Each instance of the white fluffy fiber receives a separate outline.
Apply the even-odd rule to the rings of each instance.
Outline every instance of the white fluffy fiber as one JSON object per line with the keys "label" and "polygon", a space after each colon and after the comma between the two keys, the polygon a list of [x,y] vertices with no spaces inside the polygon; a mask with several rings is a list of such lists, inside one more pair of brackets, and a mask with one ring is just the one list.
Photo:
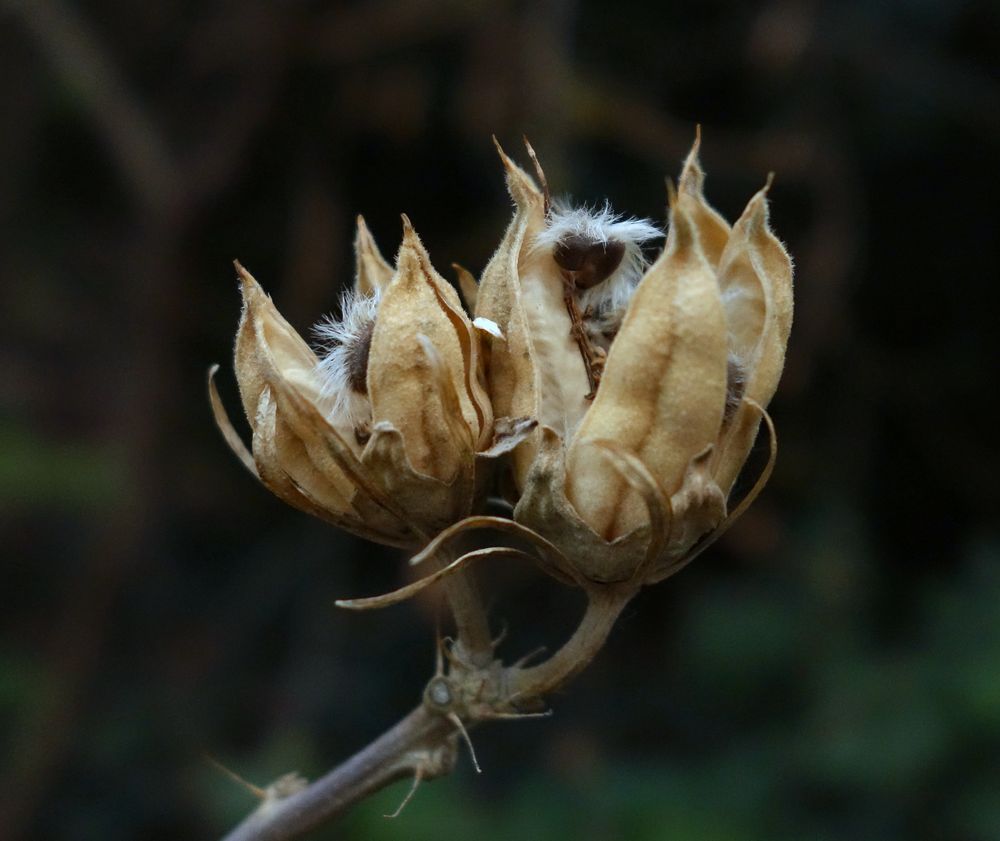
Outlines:
{"label": "white fluffy fiber", "polygon": [[620,266],[606,281],[580,293],[579,302],[582,309],[591,308],[596,317],[619,312],[626,307],[648,264],[642,250],[642,243],[662,237],[663,233],[647,219],[627,218],[614,212],[607,201],[602,207],[572,206],[565,200],[556,199],[548,217],[546,227],[536,238],[532,248],[553,248],[566,237],[575,235],[603,243],[613,239],[625,244],[625,252]]}
{"label": "white fluffy fiber", "polygon": [[346,422],[358,429],[371,421],[371,407],[367,395],[353,390],[350,381],[350,358],[358,343],[364,340],[375,320],[380,299],[380,294],[377,288],[373,295],[362,295],[352,291],[345,292],[341,298],[341,316],[339,320],[329,314],[314,326],[313,333],[317,343],[317,352],[320,360],[317,369],[322,381],[320,398],[328,407],[328,416],[332,423]]}

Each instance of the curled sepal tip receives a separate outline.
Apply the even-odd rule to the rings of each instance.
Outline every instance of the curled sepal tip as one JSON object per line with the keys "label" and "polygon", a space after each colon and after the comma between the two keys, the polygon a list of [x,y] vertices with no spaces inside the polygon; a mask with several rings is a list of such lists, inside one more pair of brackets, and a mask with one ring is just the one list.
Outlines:
{"label": "curled sepal tip", "polygon": [[358,214],[356,221],[357,226],[354,246],[356,267],[355,292],[363,296],[371,296],[384,289],[392,279],[394,269],[385,259],[379,249],[362,215]]}
{"label": "curled sepal tip", "polygon": [[474,313],[476,308],[478,293],[478,284],[473,274],[458,263],[452,263],[452,269],[455,271],[460,292],[463,300],[469,313]]}
{"label": "curled sepal tip", "polygon": [[677,573],[714,544],[746,511],[759,495],[770,480],[777,457],[777,438],[775,426],[768,412],[753,400],[746,400],[747,407],[758,413],[768,431],[769,442],[768,459],[751,488],[735,507],[712,532],[708,534],[680,559],[659,572],[649,583],[657,583]]}
{"label": "curled sepal tip", "polygon": [[260,477],[252,455],[239,435],[228,416],[221,399],[215,382],[215,378],[220,366],[214,363],[209,369],[207,377],[207,384],[211,408],[215,422],[229,448],[251,474],[259,479]]}
{"label": "curled sepal tip", "polygon": [[352,599],[340,599],[335,602],[337,607],[353,610],[367,610],[384,608],[408,600],[439,581],[457,573],[471,563],[482,558],[493,557],[531,558],[527,553],[508,547],[492,547],[471,551],[461,556],[439,570],[417,581],[391,592],[377,596]]}
{"label": "curled sepal tip", "polygon": [[439,534],[420,552],[410,559],[410,565],[418,565],[438,553],[446,543],[464,532],[481,529],[491,529],[514,535],[528,541],[539,553],[535,559],[541,569],[562,583],[583,586],[585,582],[568,559],[554,544],[532,529],[508,518],[484,515],[468,517],[444,530]]}

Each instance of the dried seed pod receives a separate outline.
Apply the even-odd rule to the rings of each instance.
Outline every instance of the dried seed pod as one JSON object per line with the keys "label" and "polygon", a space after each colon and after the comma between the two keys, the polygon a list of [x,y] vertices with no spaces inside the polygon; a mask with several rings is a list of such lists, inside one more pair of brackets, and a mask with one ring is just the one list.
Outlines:
{"label": "dried seed pod", "polygon": [[705,202],[697,138],[670,199],[670,228],[665,250],[625,297],[620,329],[608,336],[597,391],[586,352],[580,353],[580,325],[563,293],[566,272],[581,280],[578,295],[600,287],[625,261],[618,248],[597,247],[593,235],[585,240],[550,225],[557,214],[531,178],[500,151],[516,210],[507,234],[483,275],[476,313],[495,322],[508,341],[492,345],[489,390],[497,414],[525,414],[538,420],[540,429],[513,452],[513,475],[519,496],[514,517],[558,548],[564,575],[594,582],[661,579],[682,565],[727,525],[727,495],[748,454],[779,377],[791,320],[791,262],[766,222],[766,188],[756,195],[733,229]]}
{"label": "dried seed pod", "polygon": [[[432,267],[426,251],[405,216],[403,241],[394,270],[384,261],[360,216],[357,237],[357,274],[354,290],[345,297],[342,318],[319,323],[322,360],[284,319],[253,277],[237,263],[245,303],[236,342],[235,370],[246,415],[253,433],[251,454],[226,417],[213,383],[209,387],[215,416],[230,446],[269,489],[291,504],[372,540],[410,548],[422,547],[435,533],[472,512],[484,484],[476,475],[482,457],[497,454],[491,405],[482,382],[478,331],[464,313],[455,292]],[[524,423],[501,443],[508,448],[531,429]]]}

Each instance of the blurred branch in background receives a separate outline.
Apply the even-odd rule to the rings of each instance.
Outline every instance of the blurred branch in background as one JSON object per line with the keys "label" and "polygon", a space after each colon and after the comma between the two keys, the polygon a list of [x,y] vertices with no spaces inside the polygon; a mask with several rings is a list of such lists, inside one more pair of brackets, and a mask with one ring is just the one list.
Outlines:
{"label": "blurred branch in background", "polygon": [[172,206],[175,192],[180,184],[180,175],[165,142],[143,105],[134,95],[100,43],[96,34],[72,6],[49,0],[3,0],[3,5],[17,17],[30,32],[50,67],[65,87],[75,93],[77,101],[121,170],[122,182],[132,191],[137,205],[148,210],[161,210]]}
{"label": "blurred branch in background", "polygon": [[229,184],[244,145],[267,112],[267,90],[274,91],[275,67],[261,62],[261,50],[245,63],[245,91],[217,122],[218,132],[202,139],[189,165],[180,165],[171,151],[172,147],[127,83],[94,29],[72,7],[50,0],[12,2],[5,4],[30,32],[60,84],[75,94],[75,102],[119,169],[121,180],[137,208],[133,232],[113,261],[119,273],[117,284],[125,293],[125,318],[114,329],[118,359],[124,361],[106,418],[106,440],[115,441],[127,469],[127,485],[107,515],[84,541],[82,572],[63,605],[52,611],[59,617],[47,646],[51,660],[57,664],[58,680],[46,703],[38,706],[19,727],[10,767],[2,780],[1,822],[14,838],[27,829],[80,725],[81,705],[97,667],[122,589],[143,565],[143,557],[154,530],[161,527],[162,481],[158,474],[170,418],[166,405],[176,373],[168,349],[175,336],[172,320],[184,312],[179,298],[184,246],[196,210]]}

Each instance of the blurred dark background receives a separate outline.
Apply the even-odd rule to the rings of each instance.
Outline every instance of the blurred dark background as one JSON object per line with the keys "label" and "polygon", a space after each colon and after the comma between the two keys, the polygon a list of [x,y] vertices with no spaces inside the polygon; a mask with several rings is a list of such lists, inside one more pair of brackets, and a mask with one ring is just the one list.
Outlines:
{"label": "blurred dark background", "polygon": [[[485,774],[475,775],[464,755],[454,776],[424,786],[399,820],[385,821],[407,788],[398,783],[316,839],[669,839],[699,841],[1000,838],[1000,539],[995,504],[1000,112],[1000,7],[976,0],[705,2],[266,2],[138,3],[7,0],[0,2],[0,488],[0,837],[42,839],[215,838],[254,806],[254,798],[204,761],[207,753],[261,786],[292,770],[314,777],[371,739],[414,705],[432,668],[434,599],[361,616],[336,611],[332,600],[397,587],[406,577],[399,555],[340,533],[285,506],[255,484],[228,452],[211,421],[203,383],[208,364],[221,361],[223,398],[239,416],[229,357],[240,304],[230,261],[239,256],[303,333],[351,282],[353,215],[363,212],[387,255],[399,245],[399,212],[408,212],[442,272],[455,260],[481,271],[510,215],[491,132],[522,160],[521,133],[532,138],[556,190],[662,220],[665,175],[675,176],[700,121],[710,200],[732,220],[773,169],[773,224],[797,260],[796,316],[784,382],[772,406],[782,445],[773,482],[738,527],[681,576],[643,594],[626,613],[598,661],[554,703],[554,719],[484,727],[474,735]],[[496,624],[510,623],[507,657],[564,637],[580,601],[530,568],[484,569]]]}

